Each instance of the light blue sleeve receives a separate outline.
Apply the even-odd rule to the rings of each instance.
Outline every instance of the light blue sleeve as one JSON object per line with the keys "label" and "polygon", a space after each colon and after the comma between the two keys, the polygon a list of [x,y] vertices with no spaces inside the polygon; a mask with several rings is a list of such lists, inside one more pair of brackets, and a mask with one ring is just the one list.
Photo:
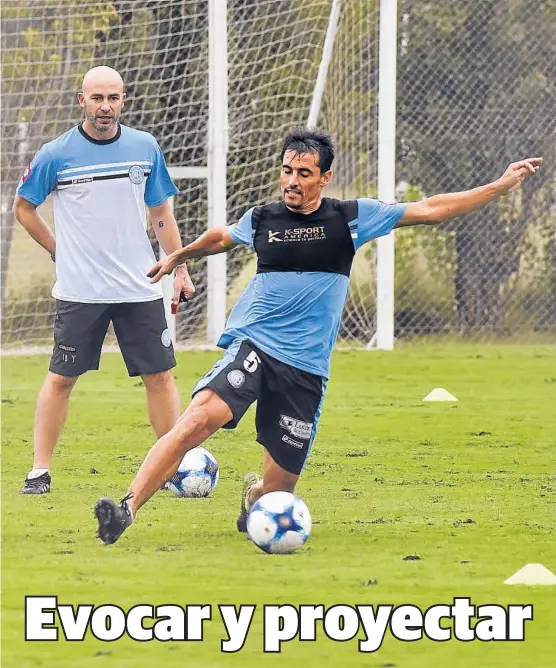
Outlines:
{"label": "light blue sleeve", "polygon": [[158,206],[164,203],[170,197],[175,196],[179,192],[178,188],[174,185],[168,172],[164,156],[158,144],[156,145],[151,172],[147,180],[144,198],[145,202],[149,207]]}
{"label": "light blue sleeve", "polygon": [[367,198],[358,198],[358,218],[350,224],[353,242],[356,250],[365,243],[375,238],[389,234],[392,230],[397,222],[401,219],[405,212],[407,204],[386,204],[378,200]]}
{"label": "light blue sleeve", "polygon": [[25,200],[37,206],[43,203],[49,194],[56,188],[57,182],[57,164],[55,160],[52,156],[47,146],[43,146],[37,153],[26,169],[17,187],[16,193]]}
{"label": "light blue sleeve", "polygon": [[228,227],[230,235],[235,242],[239,244],[246,244],[252,248],[253,246],[254,232],[255,232],[252,226],[252,214],[255,207],[251,207],[241,218],[238,222]]}

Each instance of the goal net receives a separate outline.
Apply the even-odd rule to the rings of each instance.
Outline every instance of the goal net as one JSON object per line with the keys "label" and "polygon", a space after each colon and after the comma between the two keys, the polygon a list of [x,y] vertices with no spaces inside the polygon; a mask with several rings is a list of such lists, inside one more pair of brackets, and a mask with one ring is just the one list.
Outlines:
{"label": "goal net", "polygon": [[[445,333],[485,338],[519,332],[521,341],[538,332],[550,340],[556,339],[556,248],[554,212],[554,122],[556,105],[551,67],[556,60],[556,10],[553,2],[505,0],[399,0],[397,182],[400,198],[413,199],[440,192],[472,187],[497,177],[510,161],[535,152],[545,154],[547,168],[526,190],[472,218],[452,223],[440,230],[416,229],[396,233],[396,336],[405,337]],[[2,4],[2,168],[1,207],[2,347],[6,349],[49,345],[54,306],[50,294],[55,270],[47,254],[29,238],[10,213],[17,181],[37,148],[79,122],[81,115],[74,96],[86,69],[107,63],[121,72],[129,96],[122,122],[155,134],[171,167],[192,169],[176,181],[181,191],[174,204],[184,244],[198,236],[207,226],[207,179],[201,172],[207,164],[209,33],[207,0],[41,0],[4,0]],[[276,198],[280,142],[292,126],[306,124],[331,14],[332,0],[228,0],[228,97],[227,222],[234,222],[248,207]],[[379,4],[379,0],[343,0],[318,123],[334,135],[338,155],[328,195],[346,198],[377,195],[377,115]],[[371,243],[357,254],[341,332],[341,342],[365,346],[376,331],[376,247]],[[189,263],[199,294],[176,318],[177,344],[199,345],[207,342],[207,272],[205,259]],[[253,253],[238,247],[227,256],[227,306],[228,310],[255,271]],[[42,208],[43,218],[52,223],[49,201]]]}
{"label": "goal net", "polygon": [[[170,167],[204,167],[207,162],[208,73],[208,2],[181,0],[98,2],[6,0],[3,4],[3,99],[2,206],[3,348],[36,346],[50,342],[53,307],[50,291],[55,270],[47,254],[29,238],[10,213],[15,188],[26,164],[39,147],[81,120],[75,97],[84,71],[101,62],[121,72],[129,96],[122,122],[152,132],[160,143]],[[231,0],[228,4],[229,139],[227,193],[228,223],[237,220],[250,206],[276,198],[280,142],[292,126],[306,124],[332,6],[330,0]],[[346,2],[342,11],[319,122],[333,133],[339,146],[335,184],[329,191],[333,197],[375,192],[375,175],[377,14],[373,2]],[[342,330],[344,338],[369,339],[373,329],[373,262],[370,248],[354,271],[354,287]],[[207,179],[187,177],[176,179],[180,192],[173,203],[184,243],[195,239],[207,226]],[[206,339],[206,260],[191,261],[190,270],[199,294],[186,308],[182,307],[176,321],[177,341],[182,344],[202,344]],[[227,257],[228,309],[254,273],[255,259],[249,250],[239,247]],[[52,222],[49,201],[40,210],[47,221]]]}

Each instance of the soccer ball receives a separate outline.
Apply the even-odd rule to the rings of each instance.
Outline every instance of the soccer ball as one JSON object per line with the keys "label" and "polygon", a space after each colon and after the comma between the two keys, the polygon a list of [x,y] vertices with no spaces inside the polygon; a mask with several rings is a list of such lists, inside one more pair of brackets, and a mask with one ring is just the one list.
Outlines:
{"label": "soccer ball", "polygon": [[185,454],[177,470],[171,478],[166,482],[165,487],[179,497],[196,498],[209,496],[217,484],[219,477],[219,467],[217,462],[213,455],[205,449],[201,447],[196,447]]}
{"label": "soccer ball", "polygon": [[259,548],[268,553],[277,553],[281,554],[290,553],[294,551],[306,542],[311,532],[312,522],[309,511],[305,503],[292,493],[280,491],[266,493],[252,506],[247,519],[247,529],[249,537]]}

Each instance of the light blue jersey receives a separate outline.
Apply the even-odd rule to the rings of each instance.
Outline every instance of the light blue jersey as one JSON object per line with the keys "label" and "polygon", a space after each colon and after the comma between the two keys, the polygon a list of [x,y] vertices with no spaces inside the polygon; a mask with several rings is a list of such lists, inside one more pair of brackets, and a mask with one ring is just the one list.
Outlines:
{"label": "light blue jersey", "polygon": [[313,374],[328,378],[331,354],[340,328],[342,312],[349,291],[349,274],[353,257],[358,248],[372,239],[388,234],[404,214],[406,204],[388,205],[368,198],[346,201],[325,198],[317,211],[307,216],[292,212],[282,203],[252,208],[237,223],[229,228],[233,241],[253,247],[258,256],[258,271],[232,310],[218,345],[226,349],[234,340],[249,340],[266,353],[283,362]]}
{"label": "light blue jersey", "polygon": [[149,301],[162,298],[161,285],[149,283],[146,273],[156,260],[146,230],[146,205],[151,207],[160,205],[178,192],[169,176],[161,150],[151,134],[120,125],[115,138],[98,141],[86,135],[81,126],[77,126],[41,148],[28,167],[17,189],[18,195],[33,204],[40,205],[52,193],[56,243],[56,266],[57,280],[52,292],[55,298],[66,301],[100,303]]}

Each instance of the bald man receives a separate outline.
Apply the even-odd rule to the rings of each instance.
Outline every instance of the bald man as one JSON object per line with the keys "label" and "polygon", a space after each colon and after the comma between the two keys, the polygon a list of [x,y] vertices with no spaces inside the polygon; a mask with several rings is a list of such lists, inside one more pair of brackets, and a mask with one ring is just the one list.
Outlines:
{"label": "bald man", "polygon": [[[42,147],[28,166],[18,186],[14,204],[14,214],[33,239],[47,251],[56,265],[56,281],[51,294],[56,300],[53,352],[48,373],[37,400],[34,425],[34,462],[20,493],[43,494],[51,491],[50,465],[53,452],[67,417],[70,395],[80,375],[99,368],[102,344],[111,321],[130,376],[141,376],[146,390],[149,419],[158,438],[171,429],[180,413],[180,399],[171,369],[176,363],[159,286],[150,283],[146,275],[155,258],[146,229],[146,206],[160,247],[168,254],[182,248],[181,238],[168,199],[178,192],[168,173],[162,152],[153,135],[119,124],[126,97],[120,73],[108,67],[95,67],[85,74],[78,100],[85,113],[83,122]],[[173,302],[177,304],[182,296],[189,299],[195,292],[186,268],[183,264],[175,273]],[[51,193],[53,202],[54,234],[38,212],[37,208]]]}

